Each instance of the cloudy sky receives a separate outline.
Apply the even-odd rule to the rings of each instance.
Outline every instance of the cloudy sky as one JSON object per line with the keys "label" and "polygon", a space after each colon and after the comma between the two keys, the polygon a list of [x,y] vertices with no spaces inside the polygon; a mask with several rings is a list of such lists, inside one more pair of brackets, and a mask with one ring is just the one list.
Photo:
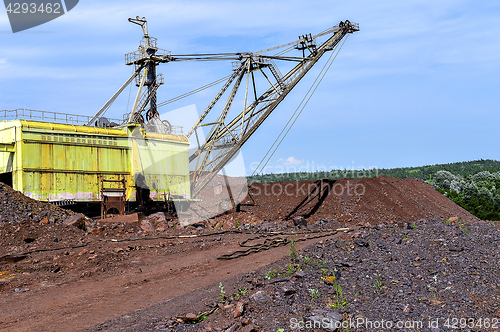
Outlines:
{"label": "cloudy sky", "polygon": [[[495,1],[430,0],[384,1],[204,1],[104,1],[82,0],[72,11],[53,21],[26,31],[13,34],[5,10],[0,12],[0,111],[21,108],[87,115],[93,115],[131,74],[133,69],[124,65],[124,54],[135,50],[142,35],[139,27],[126,21],[138,15],[147,17],[150,35],[158,38],[158,46],[175,54],[256,51],[295,40],[300,34],[320,32],[346,19],[360,24],[360,31],[349,37],[330,70],[296,123],[269,163],[268,172],[298,169],[311,171],[319,167],[334,168],[402,167],[480,159],[500,159],[499,125],[500,121],[500,3]],[[262,158],[304,96],[325,62],[326,57],[302,81],[242,149],[248,175]],[[231,74],[231,63],[193,62],[160,65],[166,83],[157,96],[160,102]],[[215,87],[195,97],[164,106],[162,113],[189,106],[202,111],[218,91]],[[127,89],[106,116],[119,119],[131,106],[135,91]]]}

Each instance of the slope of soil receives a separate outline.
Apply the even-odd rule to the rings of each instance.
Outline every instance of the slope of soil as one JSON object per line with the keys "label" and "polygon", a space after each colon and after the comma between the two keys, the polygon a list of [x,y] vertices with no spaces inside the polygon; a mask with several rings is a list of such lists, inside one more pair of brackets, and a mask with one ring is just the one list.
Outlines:
{"label": "slope of soil", "polygon": [[255,220],[271,221],[282,220],[289,220],[303,215],[311,224],[321,219],[335,220],[349,225],[368,224],[374,225],[379,223],[410,222],[420,219],[457,217],[461,220],[470,221],[480,220],[439,193],[430,185],[421,180],[412,178],[402,179],[382,176],[373,178],[305,181],[298,181],[274,183],[255,183],[250,186],[249,195],[242,203],[242,213],[231,215],[231,219],[236,219],[247,222]]}

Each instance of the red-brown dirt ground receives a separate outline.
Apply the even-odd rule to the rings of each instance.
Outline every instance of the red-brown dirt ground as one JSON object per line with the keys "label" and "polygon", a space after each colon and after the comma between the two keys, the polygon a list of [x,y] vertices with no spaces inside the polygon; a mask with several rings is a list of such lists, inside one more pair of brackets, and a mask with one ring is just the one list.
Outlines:
{"label": "red-brown dirt ground", "polygon": [[[285,257],[288,252],[288,247],[279,247],[229,261],[216,260],[218,256],[240,250],[240,242],[262,233],[262,229],[251,227],[260,224],[272,224],[295,232],[293,219],[303,216],[310,226],[323,218],[334,225],[352,228],[381,224],[394,224],[409,223],[429,218],[446,219],[453,217],[468,222],[479,222],[479,220],[437,192],[428,184],[421,180],[388,178],[383,176],[375,178],[252,184],[249,190],[250,195],[242,202],[240,212],[228,213],[195,225],[183,228],[177,220],[165,220],[162,227],[145,230],[141,221],[115,222],[98,221],[93,227],[94,233],[62,224],[63,210],[33,202],[3,185],[0,194],[0,255],[12,255],[27,254],[21,261],[0,260],[0,330],[13,331],[77,331],[91,328],[108,320],[123,316],[168,300],[177,305],[169,308],[171,316],[188,312],[189,306],[210,296],[204,290],[207,286],[269,265]],[[333,235],[322,239],[307,240],[298,244],[296,249],[337,237]],[[200,299],[189,298],[189,303],[176,300],[198,291]],[[221,226],[225,233],[213,232],[216,226],[220,231]],[[49,223],[40,222],[46,217]],[[297,236],[289,235],[288,240]]]}

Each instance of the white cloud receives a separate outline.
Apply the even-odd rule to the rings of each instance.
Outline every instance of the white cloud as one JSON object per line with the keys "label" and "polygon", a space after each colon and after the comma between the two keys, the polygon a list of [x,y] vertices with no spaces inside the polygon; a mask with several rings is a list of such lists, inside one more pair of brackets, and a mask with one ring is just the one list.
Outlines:
{"label": "white cloud", "polygon": [[277,162],[280,163],[285,166],[299,166],[303,164],[304,162],[304,160],[297,160],[295,157],[291,156],[285,160],[282,158],[278,159]]}

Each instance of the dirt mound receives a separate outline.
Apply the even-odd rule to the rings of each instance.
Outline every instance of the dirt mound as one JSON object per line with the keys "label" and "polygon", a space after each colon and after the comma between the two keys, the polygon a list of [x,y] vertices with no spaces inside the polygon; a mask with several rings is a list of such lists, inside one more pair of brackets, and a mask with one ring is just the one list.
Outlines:
{"label": "dirt mound", "polygon": [[301,216],[307,219],[310,224],[322,219],[336,220],[343,223],[370,224],[402,222],[412,222],[419,219],[433,218],[446,219],[454,217],[467,221],[478,221],[480,220],[436,191],[432,186],[421,180],[412,178],[402,179],[383,176],[371,178],[330,180],[281,182],[273,183],[255,183],[250,186],[249,195],[242,203],[242,211],[231,217],[242,222],[289,220]]}
{"label": "dirt mound", "polygon": [[62,222],[75,214],[73,211],[65,210],[54,205],[38,201],[27,197],[21,193],[0,182],[0,256],[18,254],[33,249],[59,247],[66,244],[68,240],[81,236],[84,232],[74,227],[69,228],[62,226]]}
{"label": "dirt mound", "polygon": [[75,214],[74,212],[62,209],[56,206],[35,200],[27,197],[20,192],[14,190],[10,187],[0,182],[0,222],[19,223],[25,221],[33,221],[34,223],[38,223],[47,218],[46,223],[54,223],[61,222],[67,218]]}

